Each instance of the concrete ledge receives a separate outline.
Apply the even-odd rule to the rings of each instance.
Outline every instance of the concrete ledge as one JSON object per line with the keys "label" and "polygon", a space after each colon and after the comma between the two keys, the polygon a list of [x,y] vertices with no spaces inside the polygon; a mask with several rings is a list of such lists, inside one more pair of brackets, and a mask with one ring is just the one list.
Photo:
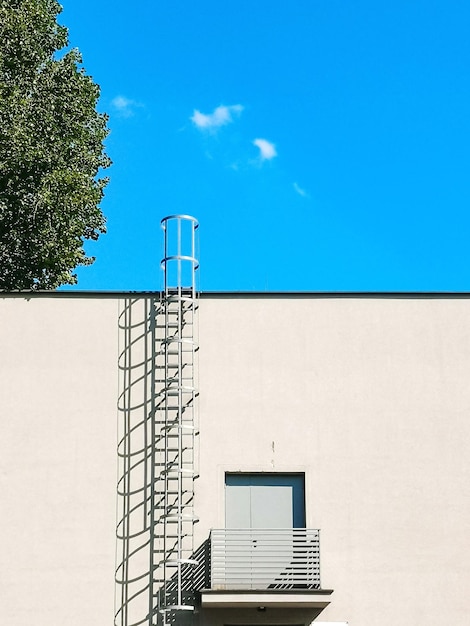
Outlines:
{"label": "concrete ledge", "polygon": [[245,591],[236,590],[232,591],[204,590],[201,593],[201,606],[204,608],[223,608],[227,607],[240,608],[256,608],[260,607],[281,608],[318,608],[322,609],[331,603],[330,597],[334,590],[309,590],[303,591],[299,590]]}

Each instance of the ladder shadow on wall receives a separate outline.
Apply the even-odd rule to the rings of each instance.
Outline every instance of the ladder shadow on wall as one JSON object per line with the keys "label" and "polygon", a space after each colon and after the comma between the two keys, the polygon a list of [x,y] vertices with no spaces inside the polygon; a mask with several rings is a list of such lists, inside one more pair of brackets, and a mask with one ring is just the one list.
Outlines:
{"label": "ladder shadow on wall", "polygon": [[127,298],[120,303],[119,320],[119,362],[118,437],[118,463],[116,553],[116,593],[115,626],[136,626],[149,623],[148,617],[151,606],[151,576],[149,554],[151,540],[153,484],[153,421],[158,401],[156,384],[160,325],[161,300],[157,297]]}
{"label": "ladder shadow on wall", "polygon": [[[158,491],[155,487],[160,470],[155,451],[158,447],[157,416],[163,400],[162,391],[165,371],[162,347],[165,334],[165,321],[163,303],[159,293],[149,297],[127,298],[120,302],[119,319],[119,362],[118,437],[118,461],[116,555],[116,589],[115,626],[138,626],[142,624],[153,624],[159,621],[155,608],[159,603],[160,592],[156,586],[156,573],[158,562],[158,553],[152,555],[152,545],[158,545],[159,538],[155,523],[155,511],[159,510]],[[209,566],[208,541],[194,551],[194,559],[200,565],[188,568],[183,581],[185,592],[195,597],[196,590],[209,586]],[[170,577],[167,587],[167,593],[171,593],[173,583]]]}

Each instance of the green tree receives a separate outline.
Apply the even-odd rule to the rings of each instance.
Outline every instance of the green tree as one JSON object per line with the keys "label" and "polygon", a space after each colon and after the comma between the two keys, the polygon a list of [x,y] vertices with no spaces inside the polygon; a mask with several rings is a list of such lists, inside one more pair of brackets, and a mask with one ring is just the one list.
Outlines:
{"label": "green tree", "polygon": [[97,177],[100,169],[111,165],[102,145],[107,135],[107,116],[96,111],[99,88],[82,68],[80,54],[76,49],[58,54],[68,43],[68,30],[56,22],[62,9],[56,0],[0,0],[0,289],[53,289],[62,284],[73,284],[78,281],[73,271],[78,265],[90,265],[95,259],[86,255],[83,246],[85,239],[97,239],[105,230],[105,219],[99,206],[107,179]]}

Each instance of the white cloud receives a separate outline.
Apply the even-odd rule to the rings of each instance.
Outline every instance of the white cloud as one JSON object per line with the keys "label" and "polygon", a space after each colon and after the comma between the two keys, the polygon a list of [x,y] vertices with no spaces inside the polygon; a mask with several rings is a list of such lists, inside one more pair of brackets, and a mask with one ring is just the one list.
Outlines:
{"label": "white cloud", "polygon": [[196,127],[202,130],[213,130],[233,122],[233,115],[240,115],[243,110],[243,106],[239,104],[226,106],[222,105],[218,107],[210,114],[203,114],[198,110],[194,110],[193,116],[190,118]]}
{"label": "white cloud", "polygon": [[114,98],[111,102],[111,104],[116,111],[123,117],[129,117],[134,115],[134,108],[140,106],[138,103],[121,95]]}
{"label": "white cloud", "polygon": [[260,156],[261,160],[270,160],[277,156],[277,152],[274,144],[266,140],[267,139],[258,138],[253,141],[253,144],[259,148],[260,152]]}
{"label": "white cloud", "polygon": [[294,182],[293,185],[295,191],[301,196],[306,198],[310,196],[309,195],[306,190],[305,190],[298,185],[297,182]]}

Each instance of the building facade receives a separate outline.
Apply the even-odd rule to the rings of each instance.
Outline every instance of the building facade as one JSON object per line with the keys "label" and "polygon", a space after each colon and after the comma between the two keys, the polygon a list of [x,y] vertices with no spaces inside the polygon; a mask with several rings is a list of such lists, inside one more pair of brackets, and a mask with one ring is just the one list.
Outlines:
{"label": "building facade", "polygon": [[[3,623],[13,626],[75,626],[194,623],[203,626],[296,626],[313,624],[467,626],[469,613],[470,464],[468,450],[470,438],[470,296],[463,294],[202,293],[192,302],[165,303],[166,293],[63,293],[3,294],[0,300],[2,419],[0,470],[2,513],[0,520],[0,601]],[[176,422],[174,405],[183,407]]]}

